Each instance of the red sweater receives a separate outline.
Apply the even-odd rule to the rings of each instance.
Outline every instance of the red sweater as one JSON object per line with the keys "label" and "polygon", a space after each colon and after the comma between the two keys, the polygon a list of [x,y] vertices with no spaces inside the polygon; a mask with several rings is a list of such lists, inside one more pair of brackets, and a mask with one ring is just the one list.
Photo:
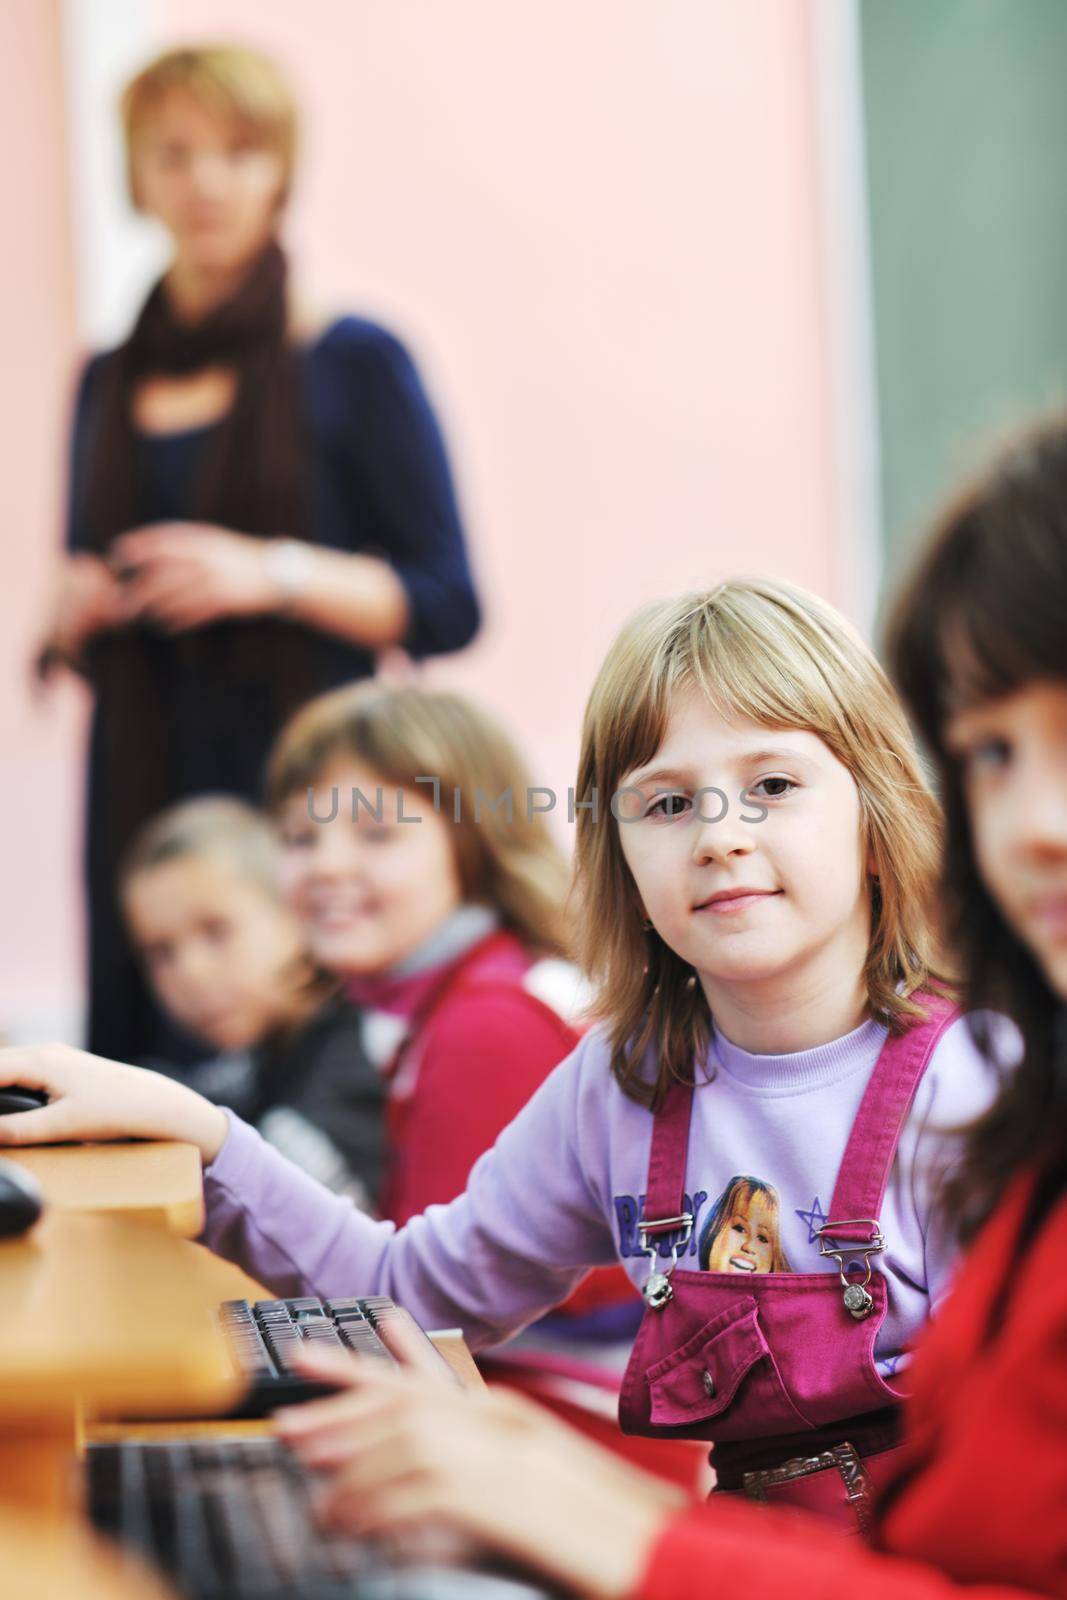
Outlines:
{"label": "red sweater", "polygon": [[[907,1406],[907,1454],[898,1483],[887,1498],[872,1547],[824,1533],[796,1513],[774,1513],[754,1505],[712,1502],[687,1512],[669,1524],[651,1554],[634,1600],[706,1600],[707,1595],[736,1596],[740,1600],[834,1600],[851,1594],[867,1600],[1011,1600],[1037,1595],[1067,1600],[1067,1198],[1061,1199],[1034,1237],[1024,1228],[1032,1179],[1018,1181],[983,1231],[949,1300],[925,1334],[911,1371],[912,1397]],[[999,1319],[995,1315],[999,1295],[1007,1288]]]}
{"label": "red sweater", "polygon": [[[551,1071],[578,1044],[581,1033],[522,985],[534,959],[516,935],[502,930],[489,935],[448,964],[403,980],[354,983],[350,992],[363,1005],[387,1004],[412,1018],[412,1029],[393,1077],[387,1109],[390,1161],[379,1204],[380,1214],[400,1226],[435,1202],[446,1203],[464,1191],[473,1164],[524,1106]],[[596,1270],[581,1282],[560,1312],[575,1319],[636,1301],[630,1282],[620,1267]]]}
{"label": "red sweater", "polygon": [[503,931],[492,934],[430,978],[423,1004],[430,1002],[425,1021],[418,1015],[393,1084],[387,1111],[391,1165],[379,1212],[400,1226],[434,1202],[448,1202],[464,1191],[473,1164],[526,1103],[551,1070],[578,1044],[580,1034],[547,1005],[523,988],[523,979],[533,960],[516,936]]}

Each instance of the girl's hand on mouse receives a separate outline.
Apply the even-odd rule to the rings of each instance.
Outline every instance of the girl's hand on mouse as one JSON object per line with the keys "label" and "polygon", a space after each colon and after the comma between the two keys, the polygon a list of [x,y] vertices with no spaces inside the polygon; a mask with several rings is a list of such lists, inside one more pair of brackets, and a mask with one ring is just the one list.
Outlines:
{"label": "girl's hand on mouse", "polygon": [[61,1044],[0,1049],[0,1087],[16,1085],[45,1091],[50,1103],[38,1109],[0,1116],[0,1146],[131,1138],[182,1140],[197,1145],[205,1165],[216,1158],[229,1127],[224,1112],[187,1087],[157,1073],[107,1060]]}
{"label": "girl's hand on mouse", "polygon": [[538,1405],[507,1390],[462,1391],[407,1372],[382,1371],[377,1362],[310,1350],[301,1354],[298,1364],[306,1374],[347,1386],[339,1394],[276,1413],[276,1431],[305,1464],[328,1476],[318,1514],[326,1526],[362,1534],[384,1534],[429,1526],[459,1532],[532,1567],[584,1595],[613,1600],[630,1592],[638,1580],[649,1552],[668,1518],[689,1502],[682,1489],[636,1469],[550,1416]]}

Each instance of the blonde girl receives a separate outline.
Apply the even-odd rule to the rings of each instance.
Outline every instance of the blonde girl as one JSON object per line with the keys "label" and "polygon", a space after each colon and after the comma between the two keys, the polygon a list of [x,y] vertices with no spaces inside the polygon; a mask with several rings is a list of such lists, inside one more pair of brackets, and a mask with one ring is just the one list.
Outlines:
{"label": "blonde girl", "polygon": [[[48,1088],[53,1104],[7,1122],[6,1140],[140,1133],[186,1137],[199,1144],[205,1164],[208,1240],[283,1293],[390,1293],[428,1326],[460,1325],[475,1346],[502,1340],[562,1298],[588,1267],[620,1260],[647,1304],[620,1401],[630,1431],[714,1439],[719,1485],[771,1496],[796,1487],[781,1463],[805,1455],[802,1498],[838,1518],[853,1517],[864,1486],[895,1444],[900,1362],[952,1269],[954,1242],[938,1227],[930,1183],[937,1125],[964,1122],[993,1092],[984,1063],[938,987],[933,927],[939,821],[899,705],[875,659],[840,616],[814,597],[780,583],[736,581],[649,607],[621,631],[595,683],[585,718],[578,781],[577,859],[586,967],[598,985],[601,1019],[476,1165],[464,1195],[397,1231],[354,1214],[267,1150],[250,1129],[171,1084],[58,1049],[9,1053],[0,1077]],[[795,1271],[746,1276],[701,1270],[695,1256],[703,1215],[725,1172],[759,1172],[781,1196],[782,1244]]]}

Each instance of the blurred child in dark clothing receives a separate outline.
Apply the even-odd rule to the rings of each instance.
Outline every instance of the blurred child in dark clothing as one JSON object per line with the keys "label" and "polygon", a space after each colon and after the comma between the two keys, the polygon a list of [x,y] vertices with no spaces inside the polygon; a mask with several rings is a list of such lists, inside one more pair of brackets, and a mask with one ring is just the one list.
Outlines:
{"label": "blurred child in dark clothing", "polygon": [[218,1053],[181,1074],[183,1079],[215,1102],[227,1104],[256,1126],[265,1138],[331,1188],[348,1193],[367,1209],[376,1205],[383,1168],[385,1084],[363,1049],[359,1010],[307,954],[300,922],[281,898],[279,880],[280,843],[270,822],[241,800],[205,795],[170,808],[148,823],[135,838],[120,868],[119,893],[127,925],[157,999],[174,1021]]}

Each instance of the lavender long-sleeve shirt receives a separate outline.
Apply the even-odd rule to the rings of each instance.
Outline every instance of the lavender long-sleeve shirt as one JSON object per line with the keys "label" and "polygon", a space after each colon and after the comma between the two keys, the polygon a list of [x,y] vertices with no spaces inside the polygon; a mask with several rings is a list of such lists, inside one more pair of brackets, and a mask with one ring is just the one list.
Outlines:
{"label": "lavender long-sleeve shirt", "polygon": [[[503,1341],[565,1298],[587,1268],[619,1261],[639,1287],[651,1268],[638,1243],[653,1118],[648,1110],[624,1096],[610,1073],[605,1035],[594,1029],[563,1062],[475,1166],[466,1193],[448,1205],[436,1205],[401,1228],[372,1220],[301,1172],[232,1114],[227,1140],[205,1175],[207,1220],[203,1241],[284,1295],[390,1295],[427,1327],[459,1326],[475,1349]],[[713,1076],[695,1090],[686,1175],[686,1204],[696,1217],[687,1268],[725,1259],[738,1274],[769,1269],[768,1215],[727,1219],[722,1238],[710,1236],[716,1201],[737,1175],[756,1177],[775,1190],[778,1240],[791,1271],[837,1270],[819,1257],[815,1229],[825,1220],[844,1146],[886,1032],[869,1020],[852,1033],[814,1049],[786,1055],[754,1055],[716,1035],[706,1064]],[[919,1087],[899,1145],[881,1215],[887,1248],[878,1263],[888,1280],[889,1310],[875,1346],[879,1369],[888,1376],[949,1280],[955,1247],[932,1213],[933,1188],[956,1146],[944,1130],[959,1127],[984,1110],[996,1089],[996,1073],[977,1051],[962,1018],[945,1032]]]}

